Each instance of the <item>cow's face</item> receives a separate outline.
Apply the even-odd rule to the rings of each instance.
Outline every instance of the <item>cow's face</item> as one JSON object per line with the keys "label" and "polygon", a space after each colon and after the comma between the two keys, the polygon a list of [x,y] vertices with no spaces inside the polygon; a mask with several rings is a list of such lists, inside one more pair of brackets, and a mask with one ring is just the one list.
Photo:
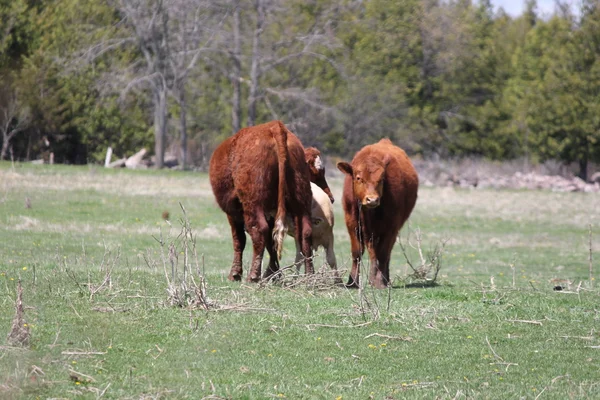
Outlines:
{"label": "cow's face", "polygon": [[383,192],[383,187],[385,175],[385,165],[375,164],[353,166],[345,162],[341,162],[337,164],[338,169],[351,177],[354,196],[361,205],[368,208],[374,208],[379,206]]}
{"label": "cow's face", "polygon": [[327,194],[333,204],[334,198],[328,185],[325,176],[325,168],[319,150],[313,147],[305,148],[305,158],[310,170],[310,181],[314,183],[322,189]]}

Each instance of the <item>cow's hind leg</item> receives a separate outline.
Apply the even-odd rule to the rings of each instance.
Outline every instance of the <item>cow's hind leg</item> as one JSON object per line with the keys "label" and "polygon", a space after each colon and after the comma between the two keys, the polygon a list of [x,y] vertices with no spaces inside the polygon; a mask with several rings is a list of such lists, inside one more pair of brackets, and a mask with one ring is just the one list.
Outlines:
{"label": "cow's hind leg", "polygon": [[312,257],[312,223],[310,214],[305,214],[300,217],[296,217],[295,226],[295,234],[297,239],[300,238],[302,256],[304,257],[305,269],[305,274],[314,274],[314,269]]}
{"label": "cow's hind leg", "polygon": [[342,280],[337,269],[337,263],[333,243],[333,239],[324,246],[326,254],[326,260],[331,269],[334,270],[334,284],[341,284]]}
{"label": "cow's hind leg", "polygon": [[300,267],[303,262],[304,258],[304,257],[301,250],[301,244],[299,240],[295,238],[296,255],[295,259],[296,273],[299,274],[300,272]]}
{"label": "cow's hind leg", "polygon": [[243,270],[242,261],[242,257],[246,242],[246,237],[244,229],[244,222],[241,216],[237,218],[228,214],[228,219],[231,229],[233,243],[234,253],[232,265],[228,279],[232,281],[241,281]]}
{"label": "cow's hind leg", "polygon": [[272,234],[274,226],[274,219],[270,219],[268,222],[269,228],[269,232],[266,236],[266,241],[265,245],[269,254],[270,258],[268,268],[264,271],[263,279],[267,279],[272,277],[276,273],[279,271],[279,262],[277,254],[274,247],[274,242]]}
{"label": "cow's hind leg", "polygon": [[271,231],[267,221],[262,210],[255,210],[258,212],[252,213],[245,213],[244,218],[247,230],[251,237],[253,246],[253,257],[250,271],[247,278],[247,282],[259,282],[261,275],[262,261],[265,248],[271,239],[269,236]]}

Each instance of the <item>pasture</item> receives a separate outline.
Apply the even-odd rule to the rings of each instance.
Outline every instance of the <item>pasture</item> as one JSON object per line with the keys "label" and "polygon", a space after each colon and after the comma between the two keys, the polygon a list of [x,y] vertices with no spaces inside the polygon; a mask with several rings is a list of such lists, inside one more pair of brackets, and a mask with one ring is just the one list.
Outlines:
{"label": "pasture", "polygon": [[[227,281],[232,252],[227,219],[214,202],[206,174],[189,172],[110,170],[94,167],[52,166],[0,163],[0,397],[7,399],[33,398],[174,399],[301,399],[520,398],[531,399],[600,398],[600,358],[598,264],[600,244],[600,197],[596,194],[525,191],[462,190],[421,187],[415,210],[400,236],[404,241],[409,230],[421,233],[424,254],[445,241],[441,268],[435,285],[418,285],[404,279],[410,271],[398,244],[393,250],[391,272],[395,286],[389,290],[351,290],[313,280],[286,278],[287,285],[274,283],[255,285]],[[204,275],[208,308],[169,305],[168,280],[173,280],[173,267],[181,277],[185,258],[199,283],[198,270]],[[335,250],[345,281],[350,264],[349,241],[340,207],[342,174],[331,170],[329,182],[336,200]],[[31,337],[27,347],[8,346],[5,340],[12,326],[18,280],[22,281],[25,318]],[[182,235],[182,204],[195,240],[196,256],[187,235]],[[294,242],[289,236],[284,243],[283,266],[294,260]],[[246,274],[251,248],[249,240],[243,260]],[[324,264],[322,251],[315,259],[315,269]],[[418,251],[409,247],[409,259],[418,260]],[[170,215],[171,226],[161,216],[167,210]],[[590,252],[595,270],[590,273]],[[327,268],[319,272],[327,280]]]}

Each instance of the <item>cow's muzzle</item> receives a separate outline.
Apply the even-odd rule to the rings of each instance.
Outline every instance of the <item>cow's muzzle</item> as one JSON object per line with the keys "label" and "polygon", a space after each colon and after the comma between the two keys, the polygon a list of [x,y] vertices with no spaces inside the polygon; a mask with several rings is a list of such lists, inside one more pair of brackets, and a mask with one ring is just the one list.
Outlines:
{"label": "cow's muzzle", "polygon": [[362,205],[368,208],[374,208],[380,205],[380,200],[379,196],[365,196],[365,198],[363,200]]}

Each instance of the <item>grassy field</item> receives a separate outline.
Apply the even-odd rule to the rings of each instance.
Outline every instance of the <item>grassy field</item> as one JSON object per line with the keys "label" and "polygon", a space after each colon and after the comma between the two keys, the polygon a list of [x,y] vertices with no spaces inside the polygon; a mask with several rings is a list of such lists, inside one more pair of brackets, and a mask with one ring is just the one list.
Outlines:
{"label": "grassy field", "polygon": [[[436,286],[407,284],[408,267],[399,245],[392,255],[393,288],[389,290],[350,290],[322,282],[290,277],[285,285],[233,283],[226,281],[232,255],[229,227],[224,214],[215,205],[206,174],[165,171],[106,170],[94,167],[40,166],[0,163],[0,338],[0,398],[209,399],[339,399],[482,398],[567,399],[600,398],[600,292],[589,275],[590,239],[594,250],[600,249],[600,198],[597,194],[421,188],[415,212],[401,233],[404,242],[409,231],[421,233],[424,254],[446,242]],[[171,306],[171,259],[181,280],[185,259],[192,271],[204,274],[209,308]],[[6,345],[14,316],[18,280],[22,280],[25,321],[31,335],[28,347]],[[350,265],[349,243],[340,205],[336,200],[336,256],[345,276]],[[197,257],[192,254],[193,247],[182,234],[182,204],[196,241]],[[284,265],[293,262],[293,239],[285,239]],[[337,200],[341,195],[341,175],[329,179]],[[416,263],[418,252],[410,247],[408,257]],[[171,226],[161,218],[166,210],[170,214]],[[315,265],[321,266],[325,257],[319,253]],[[247,250],[244,261],[246,268],[251,255]],[[330,278],[321,268],[322,280]]]}

